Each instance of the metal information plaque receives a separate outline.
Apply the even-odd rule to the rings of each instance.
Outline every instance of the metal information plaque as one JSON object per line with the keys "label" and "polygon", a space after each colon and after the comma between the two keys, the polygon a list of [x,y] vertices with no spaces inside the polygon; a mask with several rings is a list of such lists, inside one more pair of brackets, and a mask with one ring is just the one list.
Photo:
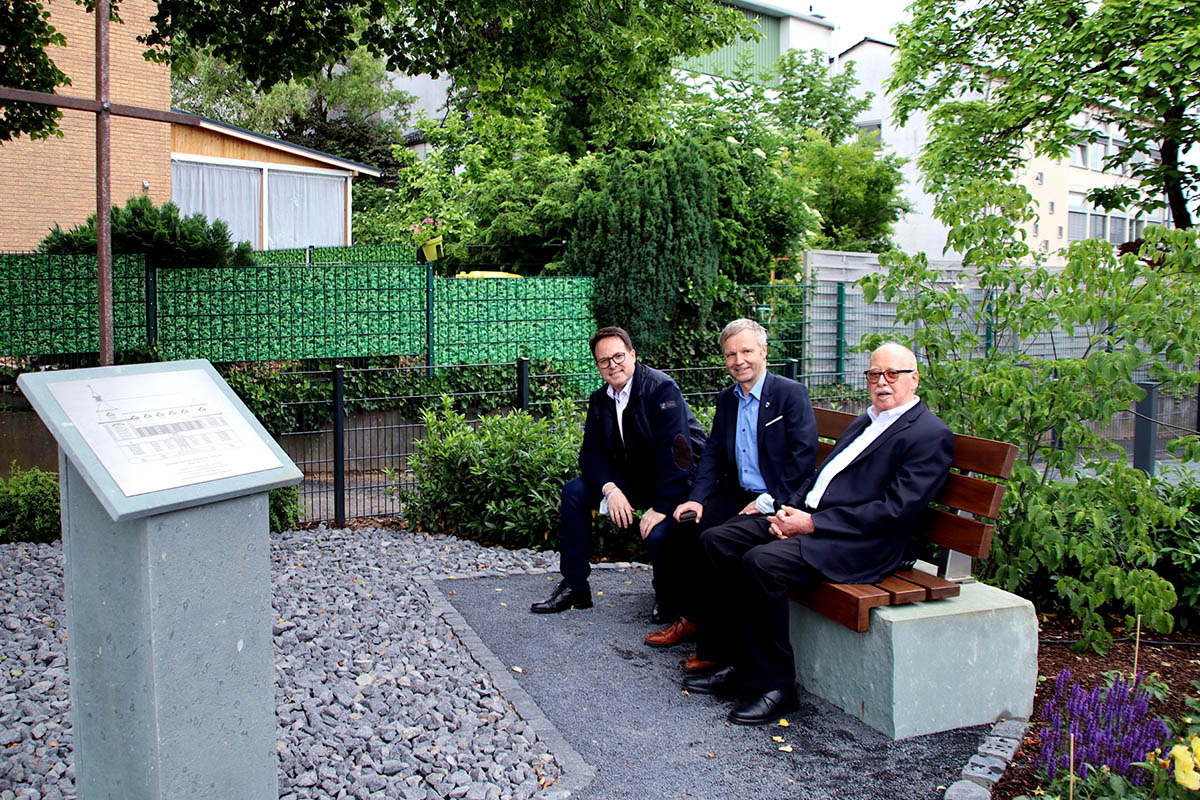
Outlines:
{"label": "metal information plaque", "polygon": [[300,472],[206,360],[187,361],[22,374],[17,382],[66,454],[115,522],[292,484],[302,479]]}

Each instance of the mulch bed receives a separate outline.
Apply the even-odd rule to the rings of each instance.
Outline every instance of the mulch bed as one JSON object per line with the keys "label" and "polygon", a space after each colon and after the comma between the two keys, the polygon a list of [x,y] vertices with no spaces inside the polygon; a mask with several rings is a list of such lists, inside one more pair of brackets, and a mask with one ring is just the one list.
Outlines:
{"label": "mulch bed", "polygon": [[[1103,672],[1117,670],[1128,675],[1133,670],[1135,647],[1131,631],[1112,630],[1117,638],[1128,636],[1130,641],[1117,641],[1105,655],[1089,650],[1079,653],[1072,650],[1069,643],[1079,638],[1077,628],[1053,618],[1044,618],[1041,623],[1038,662],[1040,679],[1036,691],[1033,717],[1023,748],[993,792],[993,800],[1010,800],[1021,795],[1032,795],[1041,784],[1033,768],[1033,761],[1040,749],[1041,707],[1053,691],[1054,681],[1063,669],[1070,669],[1072,681],[1088,689],[1105,680]],[[1182,701],[1185,695],[1196,696],[1197,692],[1191,681],[1200,681],[1200,631],[1185,631],[1164,635],[1144,632],[1138,654],[1138,672],[1155,673],[1169,686],[1170,695],[1165,701],[1151,701],[1151,713],[1176,722],[1188,712]]]}

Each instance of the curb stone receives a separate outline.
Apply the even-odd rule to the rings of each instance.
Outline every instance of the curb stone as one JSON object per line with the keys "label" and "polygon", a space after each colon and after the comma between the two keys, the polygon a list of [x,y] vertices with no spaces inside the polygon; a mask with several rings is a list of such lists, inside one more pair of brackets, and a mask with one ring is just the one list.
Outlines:
{"label": "curb stone", "polygon": [[975,755],[971,756],[962,771],[962,778],[949,786],[945,791],[944,800],[990,800],[994,786],[1002,779],[1008,767],[1019,751],[1028,727],[1028,721],[1021,719],[1006,719],[996,723],[991,731],[982,740]]}
{"label": "curb stone", "polygon": [[564,800],[587,786],[595,776],[595,770],[566,740],[527,693],[510,675],[507,669],[470,627],[458,611],[451,606],[431,579],[423,578],[417,581],[429,598],[435,613],[449,625],[472,656],[489,675],[501,694],[534,731],[539,739],[544,742],[564,771],[556,782],[533,795],[534,800]]}

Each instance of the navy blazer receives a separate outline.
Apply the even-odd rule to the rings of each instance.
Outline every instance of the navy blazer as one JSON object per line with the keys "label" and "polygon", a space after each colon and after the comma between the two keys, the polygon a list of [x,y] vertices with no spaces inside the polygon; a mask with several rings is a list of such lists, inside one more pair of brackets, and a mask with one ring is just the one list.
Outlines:
{"label": "navy blazer", "polygon": [[[953,459],[954,437],[949,428],[920,402],[895,422],[831,481],[812,516],[815,532],[795,537],[805,560],[832,582],[865,583],[877,581],[898,567],[904,559],[914,523],[943,486]],[[871,423],[865,412],[850,424],[829,455],[829,460],[847,446]],[[816,474],[785,504],[804,509],[804,499],[815,482]]]}
{"label": "navy blazer", "polygon": [[[761,392],[757,425],[758,465],[768,492],[779,501],[790,496],[811,476],[816,463],[817,435],[814,414],[806,387],[796,381],[767,372]],[[701,458],[689,500],[705,503],[717,492],[741,490],[741,486],[735,457],[739,399],[731,385],[718,394],[711,433]]]}
{"label": "navy blazer", "polygon": [[624,440],[617,423],[615,402],[608,394],[606,384],[590,395],[579,462],[583,478],[597,492],[610,480],[622,489],[635,507],[649,506],[668,516],[687,494],[693,463],[704,447],[705,435],[674,380],[661,372],[636,361],[629,401],[623,415]]}

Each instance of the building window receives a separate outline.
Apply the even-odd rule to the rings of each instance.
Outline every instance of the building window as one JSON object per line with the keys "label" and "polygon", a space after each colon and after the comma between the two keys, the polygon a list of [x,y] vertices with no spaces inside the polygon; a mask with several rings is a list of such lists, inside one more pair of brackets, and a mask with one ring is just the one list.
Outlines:
{"label": "building window", "polygon": [[1088,217],[1086,200],[1084,194],[1072,192],[1069,196],[1068,231],[1068,237],[1071,242],[1082,240],[1088,238]]}
{"label": "building window", "polygon": [[877,142],[881,142],[881,122],[877,121],[858,123],[857,127],[860,133],[865,138],[872,139]]}
{"label": "building window", "polygon": [[1057,238],[1061,240],[1064,236],[1064,227],[1060,225],[1057,229]]}
{"label": "building window", "polygon": [[1113,215],[1109,221],[1109,240],[1111,244],[1118,245],[1124,243],[1126,240],[1125,236],[1126,232],[1126,220],[1123,216]]}
{"label": "building window", "polygon": [[184,216],[200,213],[210,221],[222,220],[228,225],[231,237],[235,242],[248,241],[254,249],[261,249],[260,233],[261,227],[261,169],[181,161],[172,161],[172,200]]}
{"label": "building window", "polygon": [[1081,142],[1072,147],[1070,154],[1070,165],[1077,167],[1086,168],[1088,164],[1088,142]]}
{"label": "building window", "polygon": [[1107,217],[1102,213],[1094,213],[1090,215],[1090,229],[1089,238],[1095,238],[1102,239],[1106,238],[1106,225]]}
{"label": "building window", "polygon": [[1099,140],[1101,141],[1091,143],[1089,151],[1091,162],[1091,169],[1097,171],[1103,171],[1105,168],[1105,162],[1108,152],[1108,145],[1107,140]]}
{"label": "building window", "polygon": [[1049,204],[1049,213],[1054,215],[1056,206],[1055,201],[1050,201]]}

